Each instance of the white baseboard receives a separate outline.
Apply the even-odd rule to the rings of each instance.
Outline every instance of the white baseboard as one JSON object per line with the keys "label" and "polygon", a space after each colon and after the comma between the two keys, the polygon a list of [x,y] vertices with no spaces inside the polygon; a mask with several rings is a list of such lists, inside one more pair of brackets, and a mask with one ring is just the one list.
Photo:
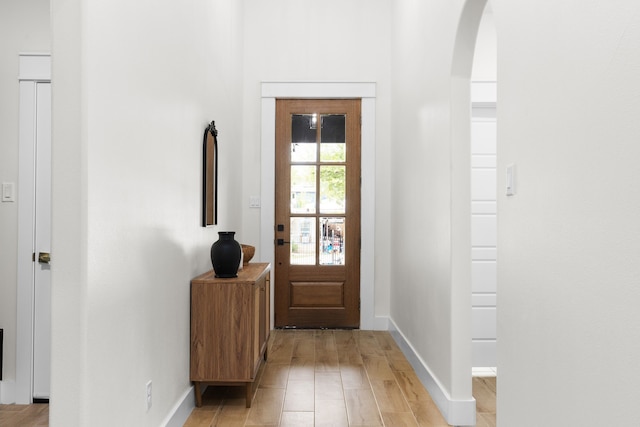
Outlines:
{"label": "white baseboard", "polygon": [[373,326],[373,330],[384,331],[388,331],[389,329],[389,317],[387,316],[375,316],[374,319]]}
{"label": "white baseboard", "polygon": [[13,404],[16,402],[15,395],[15,381],[11,380],[4,380],[0,382],[0,404]]}
{"label": "white baseboard", "polygon": [[418,377],[429,393],[439,409],[448,424],[455,426],[475,426],[476,422],[476,402],[473,398],[466,400],[452,399],[447,390],[442,386],[438,380],[432,373],[428,366],[417,353],[413,347],[391,318],[389,320],[389,331],[412,366]]}
{"label": "white baseboard", "polygon": [[188,388],[178,400],[161,425],[163,427],[182,427],[185,423],[195,406],[194,388],[193,386]]}

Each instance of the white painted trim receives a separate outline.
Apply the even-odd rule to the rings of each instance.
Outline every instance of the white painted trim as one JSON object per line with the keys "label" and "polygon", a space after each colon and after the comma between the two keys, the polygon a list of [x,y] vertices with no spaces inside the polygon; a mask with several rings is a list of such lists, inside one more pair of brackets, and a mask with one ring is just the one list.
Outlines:
{"label": "white painted trim", "polygon": [[497,101],[497,81],[471,81],[471,99],[472,103],[484,103],[493,104],[494,108]]}
{"label": "white painted trim", "polygon": [[303,99],[354,98],[376,98],[376,84],[373,82],[263,82],[261,88],[262,98],[286,98]]}
{"label": "white painted trim", "polygon": [[[375,106],[376,84],[371,82],[352,83],[346,82],[263,82],[261,89],[262,98],[261,133],[261,232],[260,249],[261,257],[264,261],[273,263],[273,251],[275,215],[274,211],[275,207],[275,99],[280,98],[308,99],[313,98],[358,98],[362,98],[361,159],[362,175],[361,198],[361,232],[362,240],[361,263],[361,311],[360,328],[370,330],[381,329],[386,331],[385,322],[377,320],[375,316],[375,271],[374,267],[375,243]],[[273,326],[273,300],[274,286],[271,287],[272,321]]]}
{"label": "white painted trim", "polygon": [[361,265],[360,278],[361,300],[361,312],[360,329],[377,329],[375,314],[375,231],[375,129],[375,98],[367,98],[363,97],[361,101],[361,114],[362,118],[361,137]]}
{"label": "white painted trim", "polygon": [[174,405],[165,419],[161,424],[161,427],[182,427],[185,423],[195,406],[194,387],[192,386],[186,390]]}
{"label": "white painted trim", "polygon": [[29,255],[33,252],[34,232],[33,234],[35,196],[34,192],[35,180],[34,160],[35,152],[36,125],[35,108],[37,83],[50,81],[50,56],[46,54],[20,54],[20,87],[19,138],[18,214],[17,308],[16,343],[16,367],[15,402],[19,404],[28,404],[32,402],[33,372],[33,309],[34,301],[33,278],[33,263]]}
{"label": "white painted trim", "polygon": [[33,278],[33,262],[27,257],[33,250],[34,233],[33,228],[35,209],[35,196],[34,192],[35,178],[34,164],[35,148],[35,93],[36,89],[34,81],[21,81],[20,86],[20,118],[18,198],[18,225],[17,300],[16,359],[16,404],[28,404],[32,402],[33,320],[33,305],[34,301]]}
{"label": "white painted trim", "polygon": [[[261,135],[261,207],[260,214],[261,218],[260,237],[260,255],[261,259],[274,265],[274,243],[275,233],[274,231],[275,219],[275,119],[276,107],[275,98],[262,98]],[[274,325],[274,283],[272,280],[270,300],[270,326],[272,330]]]}
{"label": "white painted trim", "polygon": [[19,57],[19,81],[51,81],[51,65],[50,54],[46,53],[21,53]]}
{"label": "white painted trim", "polygon": [[15,381],[11,380],[4,380],[0,382],[0,404],[11,404],[15,403]]}
{"label": "white painted trim", "polygon": [[476,121],[480,121],[486,118],[490,118],[495,121],[496,116],[497,98],[497,82],[475,82],[471,81],[471,96],[472,116],[472,120]]}
{"label": "white painted trim", "polygon": [[475,399],[463,400],[453,399],[445,388],[431,371],[426,363],[418,354],[402,332],[398,328],[393,319],[389,319],[389,331],[405,356],[412,366],[418,377],[427,390],[448,424],[455,426],[474,426],[476,423],[476,403]]}

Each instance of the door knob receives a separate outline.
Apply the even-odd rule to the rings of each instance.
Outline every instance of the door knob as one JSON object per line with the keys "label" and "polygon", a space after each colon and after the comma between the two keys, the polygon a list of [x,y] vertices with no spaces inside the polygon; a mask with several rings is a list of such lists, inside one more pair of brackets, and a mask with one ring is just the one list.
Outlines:
{"label": "door knob", "polygon": [[291,242],[287,241],[284,241],[284,239],[279,239],[281,238],[277,239],[277,245],[280,246],[285,245],[283,244],[288,244]]}
{"label": "door knob", "polygon": [[38,257],[38,261],[39,263],[48,264],[50,263],[50,253],[44,252],[39,252]]}

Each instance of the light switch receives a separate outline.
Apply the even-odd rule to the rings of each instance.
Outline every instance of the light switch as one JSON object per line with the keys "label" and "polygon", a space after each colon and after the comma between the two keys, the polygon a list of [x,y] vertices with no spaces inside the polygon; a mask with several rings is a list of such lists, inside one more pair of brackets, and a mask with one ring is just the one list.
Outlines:
{"label": "light switch", "polygon": [[3,181],[2,186],[2,202],[15,202],[15,184],[13,183],[4,183]]}
{"label": "light switch", "polygon": [[249,207],[252,208],[259,208],[261,205],[259,196],[250,196]]}
{"label": "light switch", "polygon": [[507,166],[506,171],[506,194],[507,196],[511,196],[515,195],[515,164],[511,164]]}

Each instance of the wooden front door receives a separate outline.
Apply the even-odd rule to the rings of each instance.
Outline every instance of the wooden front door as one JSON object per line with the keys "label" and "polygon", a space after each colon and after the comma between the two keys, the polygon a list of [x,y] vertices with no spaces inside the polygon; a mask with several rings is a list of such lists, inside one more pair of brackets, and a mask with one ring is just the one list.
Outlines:
{"label": "wooden front door", "polygon": [[360,307],[360,100],[276,100],[276,183],[275,230],[275,327],[359,327]]}

